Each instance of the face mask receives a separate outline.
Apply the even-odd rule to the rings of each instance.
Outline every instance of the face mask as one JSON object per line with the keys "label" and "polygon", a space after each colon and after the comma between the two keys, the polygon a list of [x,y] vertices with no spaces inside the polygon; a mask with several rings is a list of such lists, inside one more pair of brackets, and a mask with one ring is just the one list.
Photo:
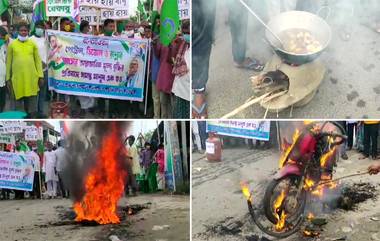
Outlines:
{"label": "face mask", "polygon": [[130,30],[126,32],[127,36],[129,37],[133,37],[135,32],[133,31],[135,30]]}
{"label": "face mask", "polygon": [[184,34],[183,36],[184,40],[188,43],[190,43],[190,34]]}
{"label": "face mask", "polygon": [[44,35],[44,30],[41,28],[36,28],[35,31],[35,35],[38,37],[40,37]]}
{"label": "face mask", "polygon": [[24,42],[28,40],[28,36],[22,37],[24,36],[18,35],[18,40],[22,42]]}
{"label": "face mask", "polygon": [[111,29],[111,31],[109,30],[105,30],[104,33],[105,36],[112,36],[113,32]]}
{"label": "face mask", "polygon": [[70,25],[66,25],[65,24],[64,29],[66,32],[70,32],[71,30],[71,26]]}
{"label": "face mask", "polygon": [[0,48],[5,44],[5,40],[4,39],[0,39]]}

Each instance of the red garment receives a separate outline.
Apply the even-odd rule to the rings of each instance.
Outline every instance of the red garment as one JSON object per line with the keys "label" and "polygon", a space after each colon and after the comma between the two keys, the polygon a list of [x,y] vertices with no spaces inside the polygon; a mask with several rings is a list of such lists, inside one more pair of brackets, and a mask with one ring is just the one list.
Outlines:
{"label": "red garment", "polygon": [[156,161],[158,164],[158,170],[160,173],[164,173],[165,171],[165,154],[163,149],[159,149],[158,151],[157,149],[156,157]]}
{"label": "red garment", "polygon": [[171,94],[172,90],[172,88],[175,76],[172,73],[173,66],[172,62],[170,58],[170,47],[163,46],[162,44],[158,43],[157,43],[154,48],[156,55],[160,60],[160,68],[158,74],[157,81],[156,85],[158,90],[168,94]]}

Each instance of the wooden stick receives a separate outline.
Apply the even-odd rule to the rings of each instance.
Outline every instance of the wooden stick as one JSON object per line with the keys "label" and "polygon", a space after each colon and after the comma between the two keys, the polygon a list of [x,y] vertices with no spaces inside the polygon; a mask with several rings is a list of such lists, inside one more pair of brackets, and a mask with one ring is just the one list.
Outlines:
{"label": "wooden stick", "polygon": [[[259,97],[252,99],[252,97],[248,99],[245,103],[231,112],[220,118],[223,119],[227,119],[232,117],[236,115],[254,104],[258,103],[260,102],[265,103],[286,93],[287,93],[287,90],[283,91],[282,91],[271,96],[270,97],[271,93],[267,93]],[[268,98],[268,99],[265,98],[269,97]]]}
{"label": "wooden stick", "polygon": [[370,173],[367,171],[363,173],[364,172],[362,172],[354,174],[347,175],[336,179],[323,182],[319,183],[315,188],[313,188],[314,190],[317,186],[324,185],[329,183],[333,183],[343,179],[346,179],[352,177],[366,175]]}
{"label": "wooden stick", "polygon": [[270,95],[270,93],[268,93],[261,96],[251,100],[245,103],[231,112],[227,114],[220,118],[223,119],[227,119],[232,117],[236,115],[242,111],[246,109],[254,104],[255,104],[261,101],[266,97]]}

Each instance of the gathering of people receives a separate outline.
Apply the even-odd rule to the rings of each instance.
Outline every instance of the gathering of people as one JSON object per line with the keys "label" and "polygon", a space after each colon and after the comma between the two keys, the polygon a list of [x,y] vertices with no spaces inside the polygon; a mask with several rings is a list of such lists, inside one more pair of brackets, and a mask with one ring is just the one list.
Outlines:
{"label": "gathering of people", "polygon": [[[67,161],[65,145],[65,139],[60,139],[55,146],[52,142],[45,142],[44,153],[39,155],[35,142],[29,142],[25,143],[21,141],[17,141],[14,148],[6,149],[7,152],[13,152],[22,155],[30,156],[33,160],[32,164],[34,173],[34,177],[33,188],[31,192],[17,190],[5,189],[1,189],[0,195],[0,199],[22,199],[26,198],[35,199],[39,199],[70,198],[70,193],[66,183],[64,175],[65,169],[68,165]],[[136,143],[136,138],[132,135],[127,137],[126,144],[127,158],[125,161],[130,168],[128,171],[132,175],[127,175],[127,180],[125,180],[125,195],[135,195],[139,192],[154,192],[165,189],[165,156],[164,145],[161,143],[157,144],[153,144],[146,142],[141,146]],[[141,136],[139,142],[141,144]]]}
{"label": "gathering of people", "polygon": [[[51,115],[51,103],[55,101],[62,101],[68,104],[69,112],[68,116],[72,118],[84,118],[88,117],[103,118],[109,117],[114,118],[154,118],[158,119],[177,118],[188,118],[190,109],[190,70],[190,20],[183,20],[176,37],[168,47],[160,43],[160,17],[158,14],[153,21],[136,22],[132,20],[118,21],[111,19],[105,19],[102,26],[98,29],[85,20],[76,23],[73,19],[61,17],[57,25],[49,21],[39,20],[32,23],[20,22],[11,26],[4,21],[0,28],[0,112],[17,111],[26,114],[21,118],[45,118]],[[58,30],[62,32],[66,32],[98,36],[104,36],[119,39],[146,39],[150,41],[150,62],[146,61],[146,75],[141,77],[136,74],[137,70],[143,67],[136,59],[132,59],[130,63],[126,65],[127,72],[120,86],[131,87],[148,88],[147,94],[144,99],[147,103],[147,110],[145,110],[145,103],[129,100],[123,100],[61,94],[49,90],[48,69],[52,63],[57,64],[54,58],[61,48],[54,36],[48,36],[46,30]]]}

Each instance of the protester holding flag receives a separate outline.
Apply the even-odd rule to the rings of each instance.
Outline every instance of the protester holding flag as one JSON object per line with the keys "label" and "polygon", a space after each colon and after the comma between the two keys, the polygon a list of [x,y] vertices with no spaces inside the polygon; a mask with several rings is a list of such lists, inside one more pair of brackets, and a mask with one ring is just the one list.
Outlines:
{"label": "protester holding flag", "polygon": [[37,95],[40,87],[43,86],[43,75],[42,62],[38,50],[38,48],[35,42],[29,39],[28,35],[29,29],[29,25],[26,23],[20,23],[17,28],[18,32],[18,39],[14,41],[9,45],[7,53],[6,78],[9,90],[15,101],[15,106],[16,110],[24,111],[32,117],[36,117],[37,107]]}
{"label": "protester holding flag", "polygon": [[161,9],[160,26],[160,42],[153,42],[155,54],[160,60],[160,67],[157,78],[157,90],[160,92],[161,118],[172,118],[173,115],[171,99],[172,97],[172,89],[175,75],[173,73],[173,61],[170,57],[170,45],[176,37],[179,29],[179,21],[178,4],[177,0],[165,0],[163,4]]}

